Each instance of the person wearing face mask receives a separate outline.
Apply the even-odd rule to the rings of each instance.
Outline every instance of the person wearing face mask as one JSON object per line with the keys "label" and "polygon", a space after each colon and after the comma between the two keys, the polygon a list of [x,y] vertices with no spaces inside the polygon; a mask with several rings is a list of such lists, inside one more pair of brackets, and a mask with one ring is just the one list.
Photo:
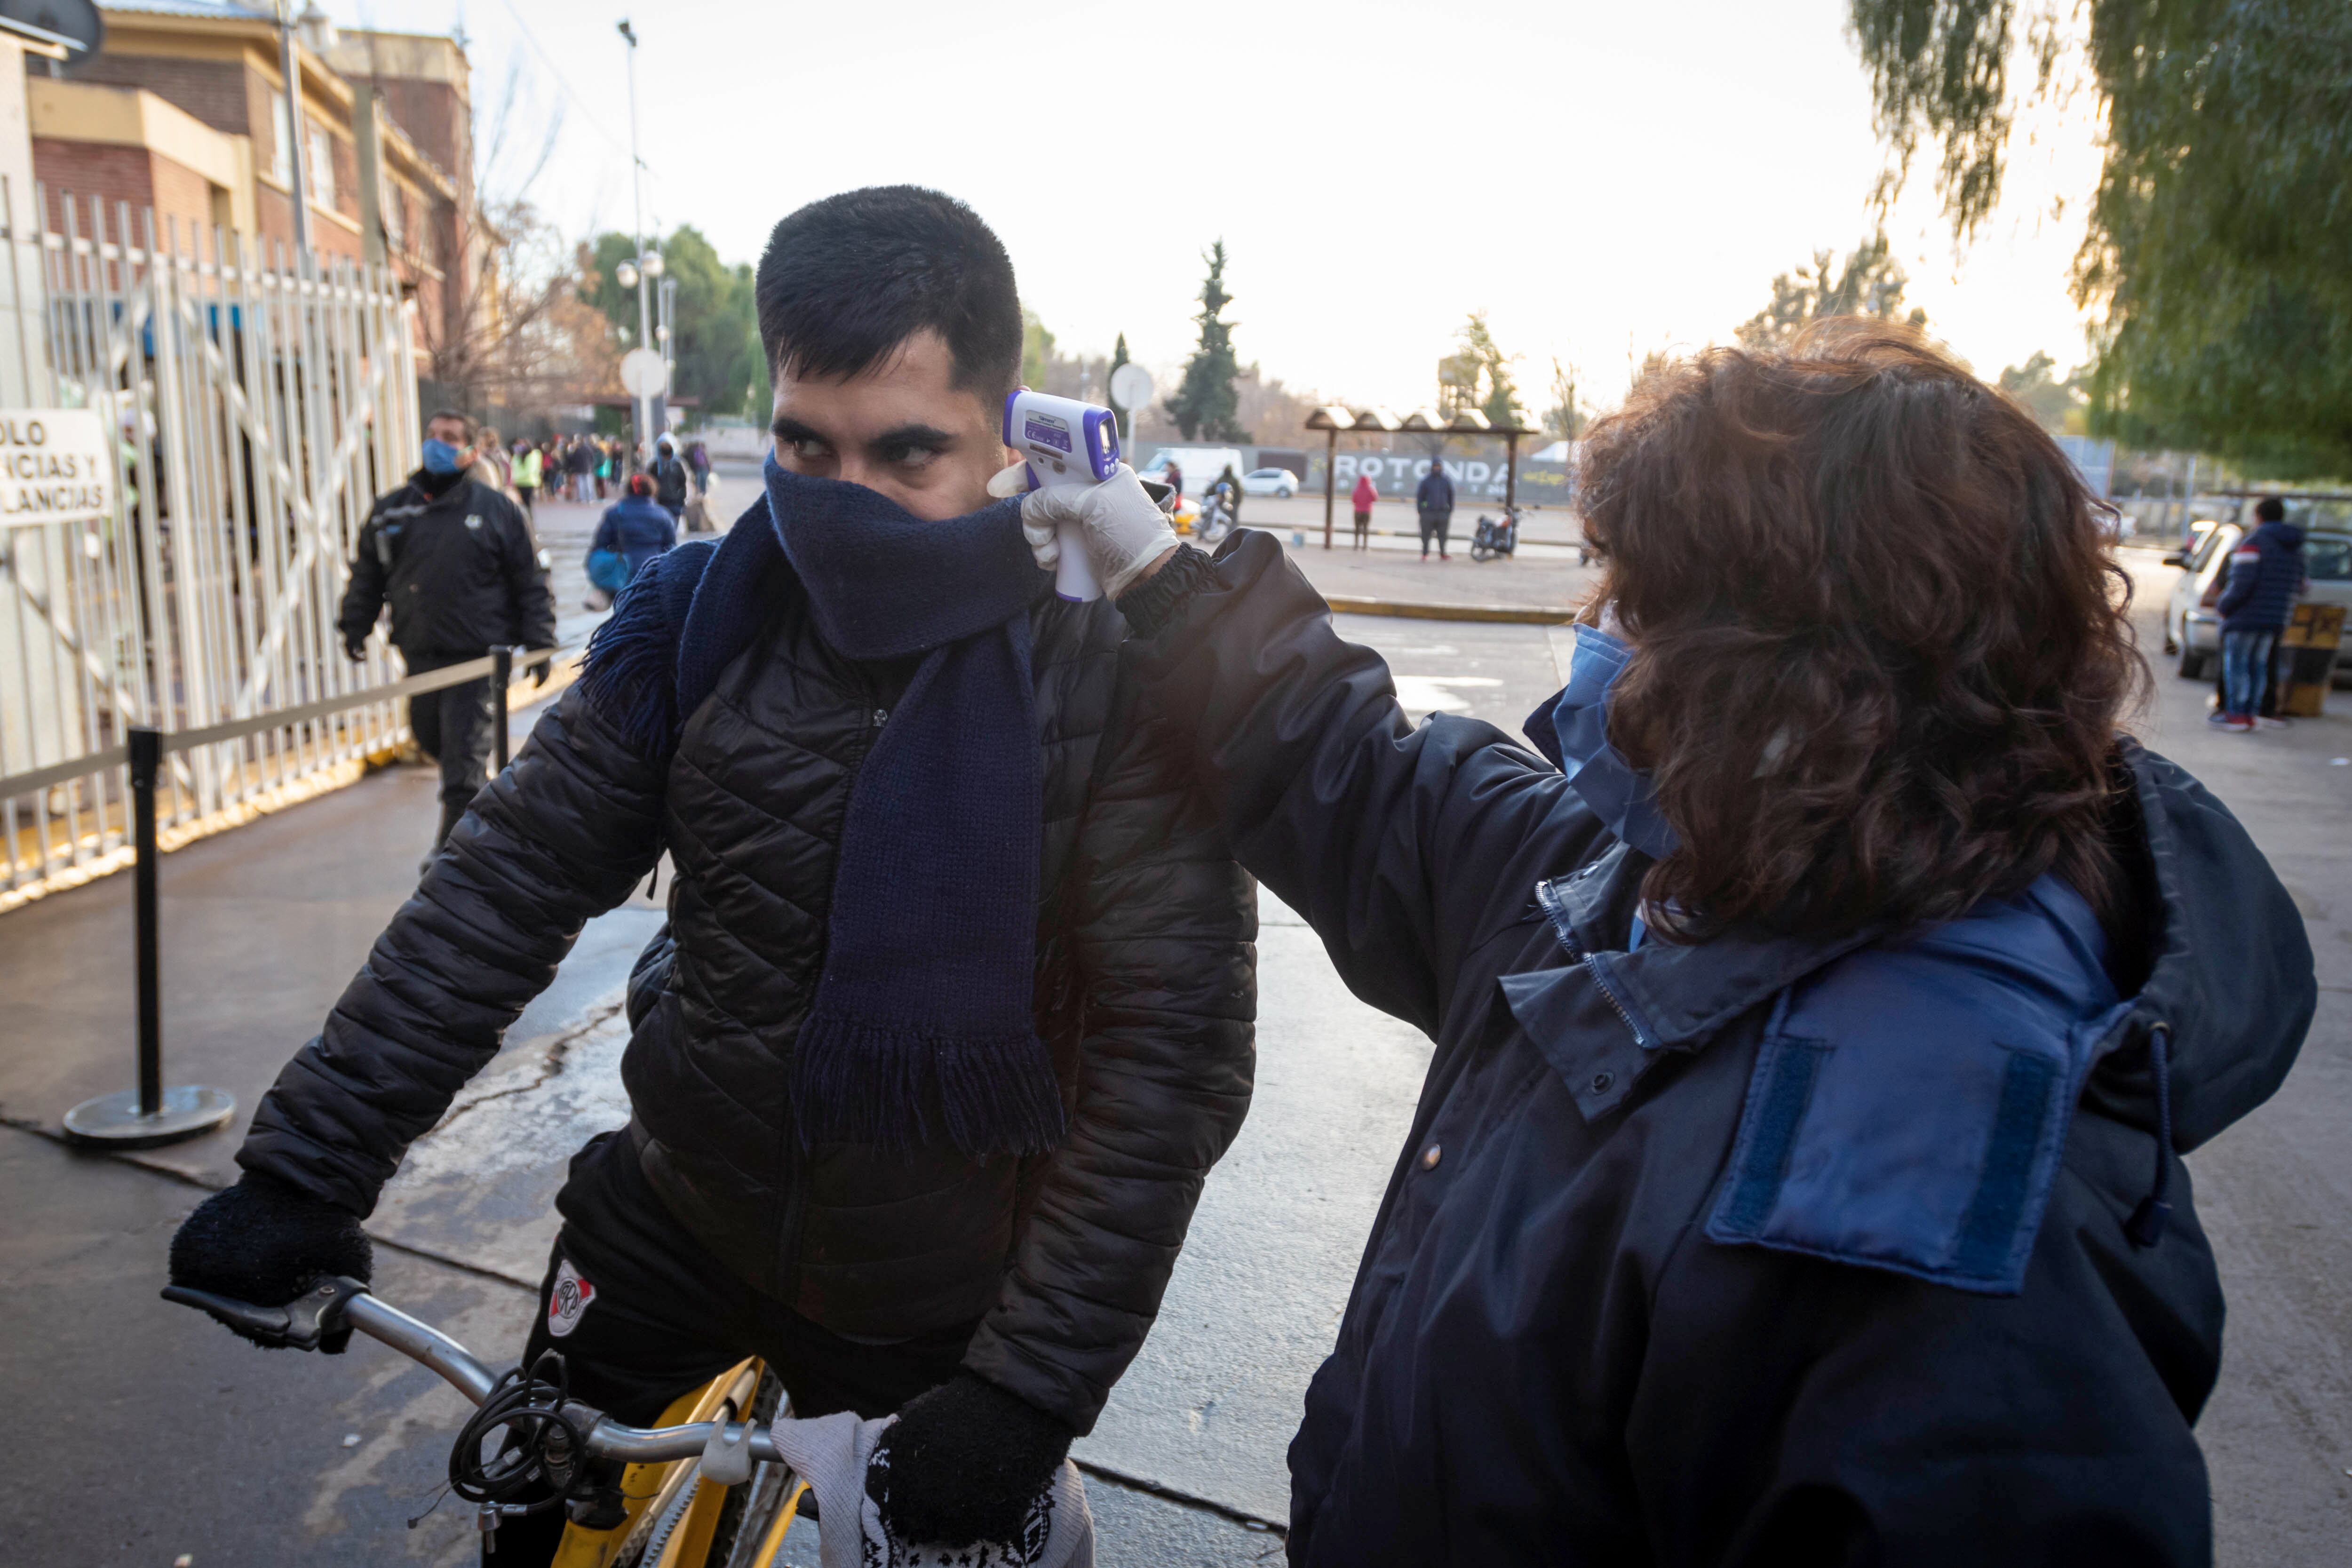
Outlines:
{"label": "person wearing face mask", "polygon": [[[649,1425],[679,1393],[755,1353],[782,1379],[797,1416],[857,1430],[827,1474],[858,1473],[891,1536],[990,1562],[1076,1493],[1067,1449],[1094,1423],[1151,1325],[1207,1173],[1240,1128],[1254,1078],[1255,893],[1164,734],[1131,721],[1120,616],[1108,601],[1065,602],[1024,544],[1018,500],[990,499],[1008,456],[1001,420],[1021,367],[1023,320],[1010,257],[976,213],[940,193],[895,185],[818,200],[774,226],[754,290],[772,386],[772,448],[760,497],[725,534],[652,554],[592,640],[583,673],[475,804],[324,1025],[257,1108],[238,1184],[198,1208],[173,1246],[173,1278],[238,1300],[282,1301],[319,1273],[366,1273],[365,1216],[407,1147],[483,1065],[591,918],[621,903],[668,854],[669,919],[628,987],[627,1126],[593,1138],[573,1159],[525,1363],[562,1352],[572,1394],[625,1422]],[[551,1561],[566,1515],[551,1510],[503,1521],[486,1544],[501,1568]]]}
{"label": "person wearing face mask", "polygon": [[2118,730],[2147,689],[2093,495],[2034,419],[1909,329],[1850,320],[1814,326],[1784,353],[1715,349],[1653,374],[1586,437],[1580,508],[1606,576],[1575,630],[1566,684],[1512,736],[1461,715],[1409,722],[1380,658],[1337,637],[1327,606],[1273,539],[1242,532],[1213,558],[1181,546],[1134,478],[1030,496],[1024,518],[1041,562],[1073,521],[1138,638],[1130,652],[1145,721],[1176,728],[1243,863],[1309,922],[1357,995],[1428,1032],[1435,1053],[1349,1303],[1291,1447],[1291,1563],[2210,1563],[2210,1492],[2192,1428],[2219,1370],[2224,1302],[2179,1157],[2263,1103],[2293,1065],[2316,1002],[2313,954],[2294,900],[2220,800]]}
{"label": "person wearing face mask", "polygon": [[[421,465],[402,486],[378,499],[361,531],[338,621],[345,650],[353,662],[362,661],[380,615],[390,609],[390,639],[412,676],[481,658],[493,647],[553,647],[556,620],[546,558],[516,501],[481,479],[472,421],[461,414],[441,410],[427,420]],[[434,843],[439,848],[487,779],[492,742],[492,702],[505,700],[484,678],[409,699],[410,725],[418,744],[441,768],[440,815]],[[544,662],[534,668],[534,680],[544,685],[551,667]]]}

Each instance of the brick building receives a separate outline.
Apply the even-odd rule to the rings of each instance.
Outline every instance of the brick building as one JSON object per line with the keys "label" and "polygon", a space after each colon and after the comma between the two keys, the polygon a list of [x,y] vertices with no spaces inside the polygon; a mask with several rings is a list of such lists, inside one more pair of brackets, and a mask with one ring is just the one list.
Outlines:
{"label": "brick building", "polygon": [[76,228],[89,231],[91,200],[103,203],[109,238],[116,226],[115,203],[128,204],[134,224],[152,207],[161,246],[209,252],[220,228],[244,236],[272,266],[289,258],[295,246],[295,159],[302,160],[310,248],[320,258],[389,265],[419,307],[420,351],[454,334],[474,302],[469,80],[464,53],[450,38],[391,33],[340,33],[313,10],[294,30],[299,117],[287,101],[280,29],[273,13],[230,0],[100,0],[107,34],[100,53],[62,66],[29,59],[26,94],[35,175],[43,186],[48,224],[62,228],[69,198]]}

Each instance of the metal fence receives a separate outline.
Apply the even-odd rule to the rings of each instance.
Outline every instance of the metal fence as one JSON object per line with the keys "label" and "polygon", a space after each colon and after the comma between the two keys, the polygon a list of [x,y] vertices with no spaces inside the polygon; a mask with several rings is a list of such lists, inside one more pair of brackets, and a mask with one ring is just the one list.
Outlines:
{"label": "metal fence", "polygon": [[[130,798],[121,756],[128,730],[198,731],[362,694],[400,678],[379,635],[362,664],[346,660],[333,623],[354,542],[374,496],[407,472],[419,442],[411,309],[383,270],[261,254],[257,241],[225,230],[185,231],[121,205],[58,198],[59,228],[32,225],[0,181],[8,315],[18,363],[0,367],[22,405],[96,408],[115,437],[118,507],[107,523],[53,522],[0,531],[0,912],[130,862]],[[164,848],[346,782],[406,736],[397,702],[388,699],[171,753],[157,795],[158,837]],[[53,211],[37,191],[31,210]]]}

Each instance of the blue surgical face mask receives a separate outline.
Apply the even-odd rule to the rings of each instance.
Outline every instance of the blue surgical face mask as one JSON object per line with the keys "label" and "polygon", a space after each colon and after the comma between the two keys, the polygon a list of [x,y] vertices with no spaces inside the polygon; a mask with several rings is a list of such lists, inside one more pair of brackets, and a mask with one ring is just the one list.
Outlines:
{"label": "blue surgical face mask", "polygon": [[1574,626],[1574,646],[1567,686],[1531,714],[1524,728],[1567,777],[1570,785],[1622,840],[1655,859],[1664,859],[1679,846],[1675,834],[1657,810],[1650,773],[1633,768],[1607,740],[1609,693],[1630,662],[1631,650],[1625,643],[1591,625]]}
{"label": "blue surgical face mask", "polygon": [[437,474],[456,473],[459,467],[459,448],[446,441],[429,437],[422,444],[423,465],[428,471]]}

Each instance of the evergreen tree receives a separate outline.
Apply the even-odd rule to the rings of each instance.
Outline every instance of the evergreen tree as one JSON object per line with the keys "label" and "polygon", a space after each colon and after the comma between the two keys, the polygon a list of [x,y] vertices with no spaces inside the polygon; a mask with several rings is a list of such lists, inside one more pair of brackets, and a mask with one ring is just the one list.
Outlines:
{"label": "evergreen tree", "polygon": [[1222,310],[1232,300],[1221,281],[1227,257],[1221,238],[1207,256],[1209,269],[1200,297],[1204,310],[1194,318],[1201,327],[1199,345],[1187,363],[1177,392],[1164,402],[1168,412],[1186,440],[1241,442],[1251,439],[1236,420],[1238,399],[1234,384],[1240,371],[1232,343],[1232,325],[1222,319]]}
{"label": "evergreen tree", "polygon": [[[1491,335],[1485,310],[1473,312],[1459,334],[1460,351],[1453,362],[1471,371],[1470,396],[1464,399],[1465,404],[1473,403],[1496,426],[1521,426],[1525,420],[1510,370],[1510,356],[1505,355]],[[1476,395],[1483,385],[1483,396]]]}
{"label": "evergreen tree", "polygon": [[1131,361],[1123,332],[1117,337],[1114,353],[1106,374],[1104,387],[1104,402],[1112,410],[1117,426],[1121,433],[1123,443],[1132,443],[1135,422],[1130,415],[1140,411],[1128,411],[1109,395],[1109,387],[1119,368]]}

